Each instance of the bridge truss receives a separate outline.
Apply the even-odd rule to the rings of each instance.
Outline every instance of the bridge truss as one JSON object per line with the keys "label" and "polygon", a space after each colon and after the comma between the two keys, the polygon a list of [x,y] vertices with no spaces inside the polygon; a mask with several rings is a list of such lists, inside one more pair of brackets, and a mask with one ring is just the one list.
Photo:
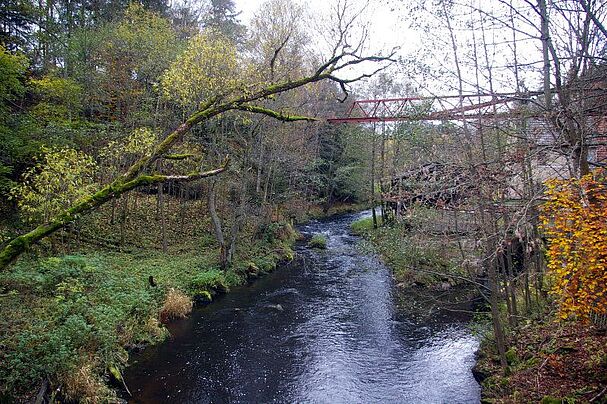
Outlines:
{"label": "bridge truss", "polygon": [[523,116],[530,117],[528,110],[523,114],[521,106],[528,103],[532,97],[543,94],[539,92],[530,92],[522,94],[512,93],[474,94],[428,97],[415,97],[359,100],[354,101],[346,112],[345,116],[328,118],[328,122],[336,124],[343,123],[366,123],[404,121],[432,121],[490,119],[503,119],[514,118]]}

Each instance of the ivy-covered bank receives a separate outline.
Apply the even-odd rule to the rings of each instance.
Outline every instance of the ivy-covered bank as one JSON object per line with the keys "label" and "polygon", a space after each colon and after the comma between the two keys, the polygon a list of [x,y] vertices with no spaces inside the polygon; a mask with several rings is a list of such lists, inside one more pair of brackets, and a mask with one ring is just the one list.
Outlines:
{"label": "ivy-covered bank", "polygon": [[129,350],[163,340],[168,334],[163,323],[188,314],[194,301],[209,302],[216,295],[275,269],[279,261],[293,259],[292,245],[298,235],[288,223],[270,225],[248,248],[237,256],[231,269],[226,271],[219,270],[215,249],[169,254],[146,250],[129,253],[98,252],[56,257],[22,260],[0,275],[0,335],[0,373],[2,401],[31,402],[38,394],[86,402],[107,402],[116,397],[113,388],[120,387],[121,371],[127,363]]}

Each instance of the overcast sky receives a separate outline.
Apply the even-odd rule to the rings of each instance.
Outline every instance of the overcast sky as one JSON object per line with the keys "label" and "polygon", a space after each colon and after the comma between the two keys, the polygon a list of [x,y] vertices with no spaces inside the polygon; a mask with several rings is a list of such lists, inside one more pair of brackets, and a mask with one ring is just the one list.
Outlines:
{"label": "overcast sky", "polygon": [[[399,55],[403,56],[412,51],[420,44],[419,36],[415,31],[411,30],[397,11],[391,10],[386,1],[371,0],[362,16],[362,21],[366,22],[369,30],[368,54],[379,54],[395,47],[400,47]],[[314,15],[327,17],[332,14],[332,9],[336,4],[338,0],[307,0],[301,4]],[[240,21],[246,25],[260,6],[265,0],[235,0],[236,7],[241,13],[239,17]],[[347,75],[357,75],[363,72],[367,73],[374,70],[374,66],[357,66],[355,71]],[[349,0],[349,5],[356,9],[364,6],[368,0]],[[357,88],[365,87],[365,83],[358,83]]]}
{"label": "overcast sky", "polygon": [[[362,16],[367,21],[370,32],[368,54],[377,54],[397,46],[401,48],[398,54],[405,62],[395,67],[390,74],[403,84],[407,83],[418,90],[421,95],[446,95],[456,92],[455,69],[453,63],[453,53],[448,33],[442,32],[440,28],[433,29],[434,38],[409,27],[412,16],[407,14],[403,9],[395,9],[389,4],[410,4],[406,2],[401,3],[384,0],[349,0],[350,5],[361,7],[368,1],[369,5]],[[510,92],[515,90],[511,70],[496,68],[493,72],[494,91]],[[313,13],[320,16],[328,16],[338,0],[308,0],[301,3]],[[237,8],[241,13],[240,20],[246,25],[264,0],[235,0]],[[511,62],[512,54],[509,48],[503,46],[492,50],[490,65],[503,67]],[[466,50],[466,44],[472,40],[472,31],[455,28],[461,61]],[[519,43],[519,62],[537,53],[537,40],[532,43]],[[424,76],[413,72],[410,68],[420,61],[435,71],[434,76]],[[488,40],[498,42],[508,33],[501,29],[487,29]],[[470,65],[470,56],[467,60],[468,65],[462,64],[462,69],[466,80],[472,83],[474,70]],[[533,90],[537,85],[537,75],[525,73],[526,82]],[[490,0],[482,0],[482,4],[492,10],[494,6]],[[464,88],[464,92],[477,92],[472,84]],[[465,12],[459,16],[461,21],[467,18]],[[418,50],[427,52],[412,56]],[[368,92],[374,92],[372,86]],[[454,18],[451,24],[456,24]]]}
{"label": "overcast sky", "polygon": [[[371,31],[370,43],[377,49],[386,48],[397,46],[411,47],[415,41],[415,33],[409,30],[397,13],[388,6],[386,1],[371,0],[369,6],[364,14],[364,18],[368,20]],[[255,12],[263,2],[263,0],[235,0],[238,10],[242,12],[240,16],[241,21],[246,24]],[[306,0],[303,4],[314,13],[327,15],[331,12],[331,8],[338,0]],[[351,0],[350,4],[362,6],[367,1],[363,0]]]}

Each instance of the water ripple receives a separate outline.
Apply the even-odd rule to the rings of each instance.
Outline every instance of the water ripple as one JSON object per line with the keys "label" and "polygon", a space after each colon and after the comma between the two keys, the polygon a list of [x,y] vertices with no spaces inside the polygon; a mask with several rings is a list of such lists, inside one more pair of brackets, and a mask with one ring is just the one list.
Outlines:
{"label": "water ripple", "polygon": [[[306,234],[323,233],[328,237],[327,251],[317,251],[298,246],[299,265],[293,264],[257,281],[254,285],[237,289],[208,306],[196,310],[190,318],[177,325],[179,332],[173,341],[148,349],[134,359],[138,362],[127,370],[126,379],[134,395],[132,402],[168,402],[217,403],[227,402],[376,403],[470,403],[480,401],[479,388],[471,373],[477,342],[467,329],[465,319],[429,313],[423,306],[415,303],[415,298],[395,291],[389,270],[375,257],[361,254],[356,247],[357,238],[349,233],[349,223],[369,213],[360,213],[329,221],[314,221],[300,229]],[[409,307],[419,308],[416,313]]]}

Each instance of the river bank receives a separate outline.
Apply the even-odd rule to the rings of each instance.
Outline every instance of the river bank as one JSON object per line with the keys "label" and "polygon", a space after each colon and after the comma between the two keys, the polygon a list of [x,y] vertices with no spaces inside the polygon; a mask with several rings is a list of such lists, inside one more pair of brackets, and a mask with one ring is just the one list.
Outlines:
{"label": "river bank", "polygon": [[470,257],[462,263],[461,255],[470,253],[462,243],[458,243],[454,238],[450,239],[441,234],[432,234],[427,231],[431,218],[426,216],[434,213],[429,210],[418,208],[413,214],[399,222],[382,223],[381,216],[378,214],[378,227],[374,228],[372,217],[366,217],[352,223],[351,228],[354,233],[362,237],[366,241],[360,246],[364,249],[377,253],[385,264],[391,269],[396,283],[402,288],[413,286],[429,287],[433,289],[446,290],[457,285],[466,284],[468,279],[473,279],[477,274]]}
{"label": "river bank", "polygon": [[537,319],[514,331],[511,335],[511,345],[507,355],[508,359],[508,367],[505,372],[499,365],[499,359],[493,343],[489,338],[482,342],[474,372],[483,385],[482,396],[485,403],[519,403],[540,402],[545,404],[568,403],[607,402],[605,395],[607,388],[607,333],[592,326],[575,322],[555,323],[552,315],[547,314],[544,319]]}
{"label": "river bank", "polygon": [[[517,403],[540,402],[544,403],[595,402],[605,402],[607,379],[607,334],[604,329],[574,321],[558,322],[552,303],[547,302],[529,310],[521,306],[518,327],[508,327],[507,369],[502,369],[490,325],[481,316],[475,320],[482,336],[473,371],[476,379],[482,385],[481,396],[483,403]],[[415,217],[410,217],[400,223],[391,223],[374,229],[372,218],[364,218],[352,224],[353,231],[365,238],[370,249],[377,252],[385,263],[392,269],[395,282],[404,289],[415,284],[431,290],[450,289],[468,275],[456,267],[456,248],[448,243],[438,244],[431,233],[422,237],[416,233]],[[508,324],[505,303],[501,310],[503,314],[503,324]]]}
{"label": "river bank", "polygon": [[37,397],[61,397],[84,402],[105,402],[116,398],[114,387],[122,388],[121,375],[132,351],[149,344],[157,343],[167,338],[168,332],[162,323],[188,314],[194,300],[206,302],[236,286],[274,270],[279,263],[293,258],[292,247],[297,234],[288,223],[276,223],[261,236],[248,241],[248,247],[236,255],[232,269],[224,272],[219,270],[216,252],[213,248],[169,254],[147,249],[128,253],[91,252],[59,257],[24,259],[0,275],[1,294],[0,323],[2,338],[0,345],[0,377],[3,400],[32,403]]}
{"label": "river bank", "polygon": [[[369,311],[390,307],[387,313],[367,313],[372,317],[379,315],[388,322],[381,324],[381,334],[396,332],[421,336],[423,341],[438,333],[445,333],[444,338],[463,338],[468,358],[452,371],[474,386],[469,369],[472,365],[475,339],[468,335],[467,328],[457,325],[455,335],[444,328],[469,321],[440,313],[438,306],[419,305],[429,296],[411,297],[412,293],[392,295],[393,282],[389,270],[371,256],[363,253],[359,258],[358,237],[348,235],[351,221],[368,215],[364,213],[322,219],[299,227],[309,240],[315,233],[327,238],[327,250],[309,249],[305,240],[296,247],[305,264],[290,265],[271,277],[265,277],[244,289],[239,286],[274,270],[278,263],[293,259],[293,247],[297,235],[288,224],[275,224],[250,244],[246,250],[236,256],[233,268],[226,272],[219,271],[215,250],[209,248],[206,253],[180,252],[165,254],[151,250],[141,250],[128,253],[93,252],[77,255],[23,260],[2,275],[2,341],[0,374],[4,399],[25,402],[35,401],[36,397],[71,399],[86,402],[100,402],[117,399],[116,390],[140,389],[132,380],[131,367],[124,369],[131,356],[145,346],[153,346],[171,336],[171,343],[145,349],[145,355],[174,344],[179,338],[189,338],[192,321],[200,322],[197,312],[221,310],[222,303],[198,307],[190,319],[177,322],[167,328],[163,323],[185,315],[191,310],[193,301],[206,302],[216,298],[221,302],[238,300],[244,292],[249,300],[256,301],[267,285],[274,287],[276,281],[300,285],[310,281],[309,274],[316,276],[318,289],[309,296],[314,300],[327,295],[326,287],[344,288],[338,299],[364,299],[358,302],[347,302],[354,307],[370,305]],[[289,309],[289,301],[268,299],[267,304],[252,309],[260,318],[274,321]],[[376,279],[367,279],[359,289],[349,291],[352,274],[362,269],[367,268],[356,276],[373,273]],[[404,324],[395,328],[390,325],[395,312]],[[355,329],[370,319],[352,319]],[[239,302],[233,309],[236,316],[244,314]],[[313,312],[325,302],[319,299],[316,306],[303,310]],[[390,356],[389,363],[399,369],[403,366]],[[428,322],[435,323],[437,328],[425,328]],[[214,333],[221,343],[227,337]],[[362,386],[353,384],[351,394]],[[222,293],[233,289],[237,291],[234,295]],[[396,398],[398,392],[389,391]],[[368,357],[374,363],[378,358]],[[374,287],[378,281],[382,288]]]}

